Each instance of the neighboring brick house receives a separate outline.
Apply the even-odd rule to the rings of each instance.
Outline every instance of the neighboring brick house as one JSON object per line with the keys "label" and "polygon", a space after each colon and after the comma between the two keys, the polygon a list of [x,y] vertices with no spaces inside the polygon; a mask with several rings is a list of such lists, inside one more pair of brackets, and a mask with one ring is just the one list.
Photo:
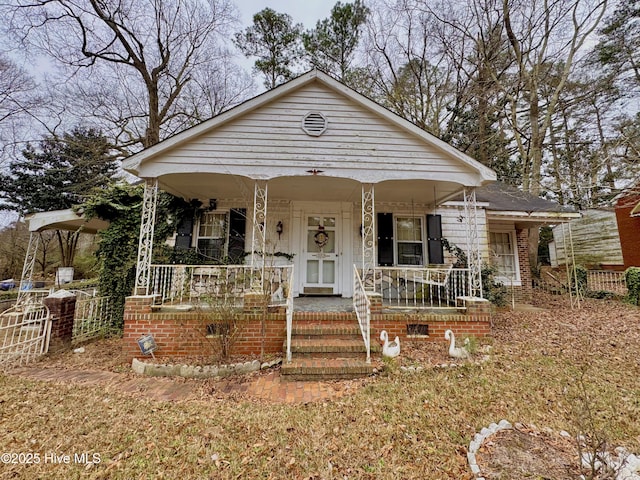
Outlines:
{"label": "neighboring brick house", "polygon": [[640,182],[635,187],[630,189],[625,193],[618,197],[615,204],[615,212],[625,269],[632,266],[640,266]]}

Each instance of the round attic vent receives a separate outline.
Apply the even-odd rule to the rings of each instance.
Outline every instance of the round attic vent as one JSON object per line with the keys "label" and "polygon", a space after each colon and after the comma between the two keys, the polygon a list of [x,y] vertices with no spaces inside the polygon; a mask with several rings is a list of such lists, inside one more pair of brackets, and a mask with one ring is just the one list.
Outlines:
{"label": "round attic vent", "polygon": [[313,136],[319,136],[325,132],[327,128],[327,121],[323,114],[319,112],[310,112],[304,116],[302,123],[302,128],[308,135]]}

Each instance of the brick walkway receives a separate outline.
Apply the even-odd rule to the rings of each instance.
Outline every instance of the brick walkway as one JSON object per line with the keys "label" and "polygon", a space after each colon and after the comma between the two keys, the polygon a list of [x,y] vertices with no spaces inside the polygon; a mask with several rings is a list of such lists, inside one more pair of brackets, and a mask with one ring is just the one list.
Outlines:
{"label": "brick walkway", "polygon": [[[134,377],[130,375],[104,371],[41,368],[33,366],[14,370],[10,375],[41,381],[66,384],[73,383],[86,386],[99,386],[105,389],[159,401],[183,401],[207,398],[202,396],[203,381],[187,380],[180,378]],[[340,397],[354,390],[359,383],[347,382],[316,382],[282,381],[278,371],[250,377],[234,379],[223,379],[214,383],[215,391],[224,394],[240,394],[251,399],[270,402],[294,404],[321,401]]]}

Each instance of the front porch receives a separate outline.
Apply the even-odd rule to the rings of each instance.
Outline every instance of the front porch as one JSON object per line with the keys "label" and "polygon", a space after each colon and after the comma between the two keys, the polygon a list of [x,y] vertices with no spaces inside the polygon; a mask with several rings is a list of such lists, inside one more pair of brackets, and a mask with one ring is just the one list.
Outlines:
{"label": "front porch", "polygon": [[[158,347],[156,355],[163,357],[186,358],[206,358],[212,355],[212,332],[208,323],[217,309],[226,314],[230,311],[211,302],[204,292],[214,291],[218,300],[223,298],[221,288],[235,293],[226,297],[230,305],[242,319],[232,350],[234,356],[284,355],[283,375],[289,373],[295,377],[324,378],[332,374],[342,377],[360,375],[373,369],[370,358],[379,354],[378,339],[382,330],[386,330],[391,338],[400,337],[401,342],[443,341],[445,330],[450,329],[460,336],[484,337],[490,334],[490,318],[489,303],[485,300],[464,295],[468,290],[464,279],[469,271],[454,272],[448,267],[449,275],[444,285],[429,285],[424,281],[442,272],[443,268],[381,269],[375,273],[377,291],[366,292],[362,290],[352,298],[311,296],[293,297],[289,286],[294,273],[292,266],[274,267],[257,273],[265,282],[263,291],[256,291],[256,280],[252,281],[250,266],[154,266],[152,278],[165,281],[151,281],[159,287],[153,295],[128,297],[125,310],[124,350],[130,358],[140,357],[138,339],[143,335],[152,334]],[[180,290],[170,279],[179,279],[179,286],[194,284],[195,288]],[[359,271],[354,268],[354,277],[359,280]],[[389,296],[390,291],[403,293]]]}

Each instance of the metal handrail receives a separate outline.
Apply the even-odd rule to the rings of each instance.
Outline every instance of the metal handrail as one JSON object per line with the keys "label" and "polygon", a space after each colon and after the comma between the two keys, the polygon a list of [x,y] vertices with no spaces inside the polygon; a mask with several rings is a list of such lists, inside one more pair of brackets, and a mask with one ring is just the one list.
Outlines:
{"label": "metal handrail", "polygon": [[366,362],[370,364],[371,360],[370,351],[370,332],[371,310],[371,303],[368,297],[358,269],[354,264],[354,284],[353,303],[366,350]]}
{"label": "metal handrail", "polygon": [[286,355],[287,363],[291,362],[292,355],[291,350],[292,325],[293,317],[293,294],[294,270],[292,264],[291,269],[289,276],[289,280],[290,284],[287,291],[286,304],[286,343],[287,341],[286,350]]}

